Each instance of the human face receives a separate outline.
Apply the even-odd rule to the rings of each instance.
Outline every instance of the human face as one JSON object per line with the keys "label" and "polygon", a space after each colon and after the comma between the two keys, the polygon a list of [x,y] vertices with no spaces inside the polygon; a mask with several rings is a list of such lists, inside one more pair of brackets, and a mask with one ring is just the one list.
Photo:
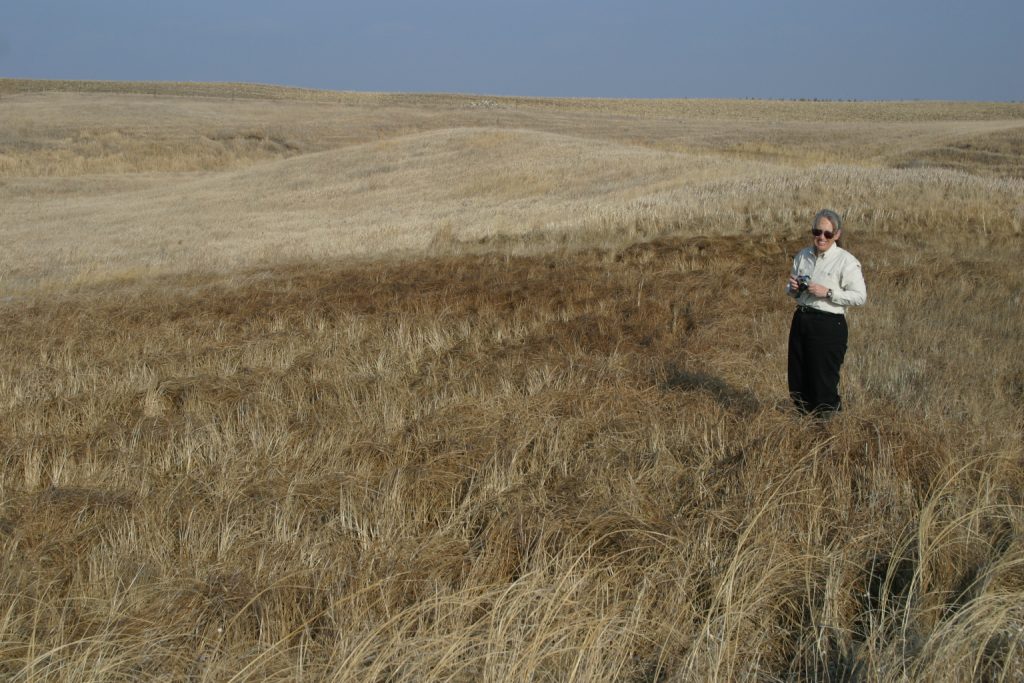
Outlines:
{"label": "human face", "polygon": [[[837,239],[839,239],[841,232],[836,230],[830,221],[823,217],[818,220],[816,227],[823,234],[817,235],[812,235],[815,248],[819,253],[824,252],[831,248]],[[828,238],[825,233],[833,233],[832,238]]]}

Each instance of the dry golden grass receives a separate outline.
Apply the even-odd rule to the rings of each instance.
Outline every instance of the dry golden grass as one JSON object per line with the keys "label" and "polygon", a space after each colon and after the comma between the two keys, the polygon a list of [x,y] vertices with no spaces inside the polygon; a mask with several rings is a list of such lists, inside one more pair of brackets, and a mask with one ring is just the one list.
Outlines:
{"label": "dry golden grass", "polygon": [[[199,680],[1020,680],[1024,669],[1024,363],[1020,354],[1024,184],[1011,173],[886,168],[874,161],[814,164],[818,128],[809,122],[805,161],[742,159],[729,136],[700,154],[670,151],[652,122],[645,139],[627,143],[638,117],[615,122],[552,103],[561,125],[441,124],[447,115],[421,98],[404,105],[433,126],[326,146],[263,151],[189,173],[125,169],[79,174],[13,173],[0,179],[4,254],[0,373],[0,676],[16,680],[194,679]],[[842,389],[850,410],[824,426],[786,411],[784,344],[791,304],[780,293],[790,256],[804,243],[808,217],[824,203],[842,210],[868,278],[869,305],[855,312]],[[154,109],[214,106],[221,130],[275,129],[247,99],[200,102],[182,95]],[[2,81],[0,112],[16,104],[75,124],[59,95],[13,95]],[[135,106],[135,98],[105,93],[83,127],[97,130]],[[202,133],[195,121],[167,125],[170,138]],[[773,124],[750,120],[746,136],[769,140]],[[373,106],[366,106],[352,129],[372,130]],[[140,142],[152,134],[142,124],[125,137]]]}
{"label": "dry golden grass", "polygon": [[[389,97],[385,106],[343,99],[340,103],[126,94],[33,92],[0,97],[0,200],[5,204],[0,228],[6,247],[0,258],[5,287],[12,291],[79,282],[261,265],[281,260],[422,251],[438,242],[465,242],[540,233],[590,243],[601,233],[641,223],[648,232],[685,223],[704,232],[732,232],[756,214],[770,227],[777,213],[785,220],[822,202],[882,216],[928,206],[923,201],[904,207],[907,195],[940,194],[972,206],[961,213],[972,218],[978,205],[1019,203],[1020,149],[1004,144],[997,163],[985,165],[986,155],[963,158],[961,168],[984,171],[981,177],[936,173],[937,151],[973,140],[1010,141],[1024,129],[1024,119],[970,119],[971,106],[953,107],[947,118],[891,122],[880,104],[876,121],[809,121],[704,117],[681,103],[677,118],[663,118],[595,109],[555,110],[543,103],[474,107],[470,98]],[[737,102],[735,108],[749,116],[766,116],[757,103]],[[810,107],[809,114],[822,103],[767,103]],[[886,166],[914,166],[896,172]]]}
{"label": "dry golden grass", "polygon": [[394,106],[424,110],[457,106],[492,110],[523,106],[579,114],[608,113],[618,115],[716,120],[731,119],[772,121],[791,120],[807,122],[864,120],[873,122],[959,120],[995,120],[1024,118],[1024,102],[999,103],[951,101],[847,101],[662,99],[550,98],[456,94],[402,94],[328,91],[246,83],[147,82],[34,80],[0,78],[0,96],[37,93],[126,94],[165,97],[334,103],[385,107]]}
{"label": "dry golden grass", "polygon": [[933,166],[989,175],[1024,179],[1024,128],[1011,128],[1006,130],[956,140],[947,146],[921,150],[915,153],[908,153],[905,160],[896,164],[903,167],[924,166]]}

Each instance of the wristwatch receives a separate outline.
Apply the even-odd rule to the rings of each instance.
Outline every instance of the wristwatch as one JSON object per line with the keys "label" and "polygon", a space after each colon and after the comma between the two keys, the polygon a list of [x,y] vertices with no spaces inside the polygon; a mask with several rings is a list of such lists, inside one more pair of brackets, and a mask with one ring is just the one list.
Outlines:
{"label": "wristwatch", "polygon": [[827,292],[827,297],[830,301],[832,298],[833,294],[833,290],[830,288]]}

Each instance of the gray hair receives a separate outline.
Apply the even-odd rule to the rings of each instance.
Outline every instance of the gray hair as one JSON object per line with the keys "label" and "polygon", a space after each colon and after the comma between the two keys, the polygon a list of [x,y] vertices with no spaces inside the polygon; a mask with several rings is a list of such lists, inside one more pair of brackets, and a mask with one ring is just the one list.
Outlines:
{"label": "gray hair", "polygon": [[[829,221],[833,226],[835,232],[842,230],[842,220],[839,214],[830,209],[821,209],[815,216],[812,223],[812,229],[817,228],[819,221],[823,218]],[[836,243],[837,245],[842,246],[841,240],[837,238]]]}
{"label": "gray hair", "polygon": [[833,225],[834,230],[838,231],[842,229],[842,219],[836,212],[830,209],[821,209],[815,216],[812,223],[812,228],[816,228],[821,218],[827,219]]}

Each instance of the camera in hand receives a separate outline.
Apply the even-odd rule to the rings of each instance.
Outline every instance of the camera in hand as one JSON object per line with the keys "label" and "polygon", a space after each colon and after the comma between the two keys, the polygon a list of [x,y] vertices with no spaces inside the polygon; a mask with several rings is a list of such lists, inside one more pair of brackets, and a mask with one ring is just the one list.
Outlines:
{"label": "camera in hand", "polygon": [[807,275],[802,275],[797,277],[798,285],[797,293],[802,293],[807,290],[811,278]]}

